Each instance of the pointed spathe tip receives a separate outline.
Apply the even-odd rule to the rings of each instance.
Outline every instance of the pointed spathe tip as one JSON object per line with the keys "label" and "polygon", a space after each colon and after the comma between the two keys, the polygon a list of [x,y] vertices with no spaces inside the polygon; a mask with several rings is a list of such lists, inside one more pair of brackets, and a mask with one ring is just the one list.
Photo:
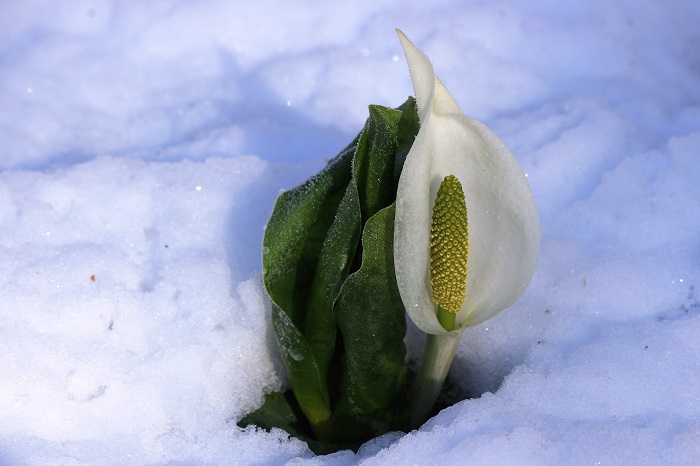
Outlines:
{"label": "pointed spathe tip", "polygon": [[418,49],[415,45],[400,29],[396,29],[397,34],[401,42],[407,61],[417,103],[418,111],[419,115],[426,116],[432,103],[432,98],[434,90],[435,78],[432,65],[426,55]]}
{"label": "pointed spathe tip", "polygon": [[401,29],[397,28],[395,28],[395,30],[400,39],[402,43],[405,41],[411,42],[410,41],[406,36]]}

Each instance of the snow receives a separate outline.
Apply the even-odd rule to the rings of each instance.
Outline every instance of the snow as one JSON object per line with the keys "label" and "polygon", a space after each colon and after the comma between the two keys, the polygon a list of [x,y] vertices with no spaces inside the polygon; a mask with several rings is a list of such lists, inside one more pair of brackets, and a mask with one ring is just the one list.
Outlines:
{"label": "snow", "polygon": [[[0,353],[0,464],[309,464],[326,465],[369,464],[697,464],[700,454],[700,245],[700,48],[700,7],[693,1],[552,2],[364,1],[345,5],[305,1],[211,2],[9,1],[0,4]],[[282,433],[238,429],[236,421],[261,403],[263,394],[286,385],[270,326],[268,304],[260,284],[261,235],[276,196],[316,172],[360,131],[370,103],[397,106],[412,90],[395,29],[399,27],[431,57],[437,73],[465,112],[484,121],[511,149],[527,173],[540,210],[543,238],[539,267],[527,292],[512,308],[465,333],[449,379],[474,396],[439,413],[416,432],[385,435],[352,452],[315,457],[304,444]],[[411,333],[409,355],[419,353],[420,336]]]}

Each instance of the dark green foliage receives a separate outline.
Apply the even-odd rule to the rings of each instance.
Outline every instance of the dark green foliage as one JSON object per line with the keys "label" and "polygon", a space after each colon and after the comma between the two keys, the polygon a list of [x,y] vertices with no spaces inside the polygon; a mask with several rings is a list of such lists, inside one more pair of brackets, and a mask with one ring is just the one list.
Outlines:
{"label": "dark green foliage", "polygon": [[368,432],[373,436],[401,427],[400,412],[395,409],[406,380],[404,336],[406,332],[405,312],[395,280],[393,257],[394,203],[372,216],[366,224],[363,235],[363,258],[361,268],[345,281],[337,298],[335,309],[336,321],[344,342],[343,368],[340,398],[334,409],[333,420],[339,425],[343,425],[343,437],[361,442],[367,439]]}
{"label": "dark green foliage", "polygon": [[242,420],[239,425],[254,424],[264,428],[279,427],[304,440],[317,452],[326,452],[341,448],[356,448],[366,440],[402,426],[399,406],[404,402],[406,377],[404,337],[406,332],[404,312],[395,281],[393,259],[393,230],[396,189],[404,159],[418,131],[418,120],[414,99],[410,98],[400,108],[394,109],[370,105],[370,115],[360,135],[321,171],[306,182],[279,197],[267,226],[263,242],[263,280],[273,306],[273,326],[290,381],[292,394],[271,394],[262,407]]}

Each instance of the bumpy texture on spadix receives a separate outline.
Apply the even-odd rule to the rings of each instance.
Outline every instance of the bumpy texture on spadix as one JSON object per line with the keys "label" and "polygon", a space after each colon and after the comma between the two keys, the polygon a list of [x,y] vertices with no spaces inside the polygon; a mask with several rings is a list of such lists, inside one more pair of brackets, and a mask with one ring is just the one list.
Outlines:
{"label": "bumpy texture on spadix", "polygon": [[442,182],[438,190],[432,216],[430,243],[430,258],[431,282],[433,298],[437,305],[450,312],[457,313],[461,308],[466,296],[466,289],[468,250],[468,230],[466,205],[463,190],[460,182],[454,175],[448,175]]}
{"label": "bumpy texture on spadix", "polygon": [[484,321],[513,304],[525,291],[536,268],[540,242],[540,226],[534,199],[522,169],[504,144],[483,124],[464,115],[445,87],[435,75],[430,61],[399,30],[399,35],[406,54],[417,103],[420,129],[406,158],[398,184],[395,221],[394,256],[397,282],[402,300],[410,317],[421,330],[434,334],[448,333],[437,320],[437,304],[433,298],[430,281],[430,240],[432,211],[441,182],[447,175],[454,175],[462,183],[469,220],[469,271],[466,282],[466,297],[456,315],[455,331]]}

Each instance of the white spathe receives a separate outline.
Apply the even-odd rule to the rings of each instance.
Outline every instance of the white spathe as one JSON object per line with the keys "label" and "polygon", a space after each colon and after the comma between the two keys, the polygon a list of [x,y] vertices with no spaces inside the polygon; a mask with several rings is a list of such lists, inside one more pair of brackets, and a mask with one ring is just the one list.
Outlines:
{"label": "white spathe", "polygon": [[540,224],[534,198],[522,169],[505,145],[481,122],[465,116],[442,83],[435,75],[430,61],[402,32],[397,30],[406,55],[417,103],[420,129],[405,161],[398,186],[395,223],[394,256],[397,282],[403,302],[410,317],[421,330],[433,334],[448,333],[438,321],[430,283],[429,244],[432,212],[438,188],[445,176],[453,174],[460,180],[465,193],[469,234],[469,249],[466,299],[456,318],[456,331],[483,322],[516,302],[525,291],[536,268],[540,245]]}

